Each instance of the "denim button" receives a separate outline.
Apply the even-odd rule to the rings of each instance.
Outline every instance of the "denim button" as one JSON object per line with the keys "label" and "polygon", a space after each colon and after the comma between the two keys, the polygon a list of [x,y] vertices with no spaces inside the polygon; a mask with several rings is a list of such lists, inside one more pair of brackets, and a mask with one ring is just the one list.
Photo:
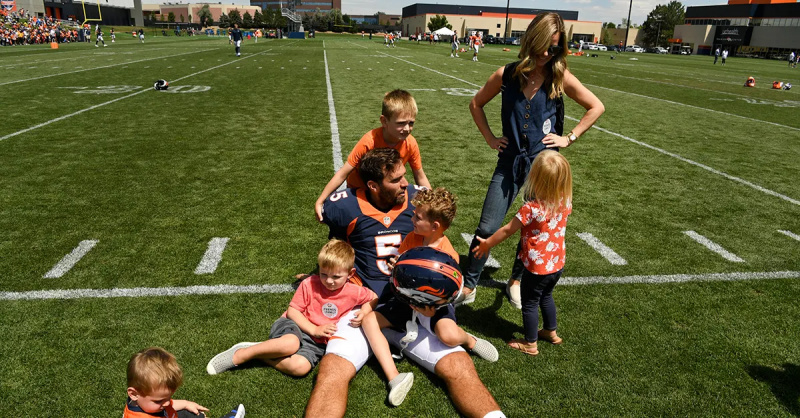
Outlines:
{"label": "denim button", "polygon": [[526,105],[525,109],[526,107],[526,109],[530,109],[530,105],[528,105],[530,104]]}
{"label": "denim button", "polygon": [[529,114],[525,114],[524,118],[525,117],[527,120],[529,118]]}
{"label": "denim button", "polygon": [[528,124],[524,124],[523,128],[526,129],[528,128]]}

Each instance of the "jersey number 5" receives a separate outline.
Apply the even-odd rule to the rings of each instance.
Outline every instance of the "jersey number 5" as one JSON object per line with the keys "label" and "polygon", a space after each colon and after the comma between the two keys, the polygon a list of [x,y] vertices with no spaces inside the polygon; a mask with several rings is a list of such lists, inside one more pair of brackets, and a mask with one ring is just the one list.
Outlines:
{"label": "jersey number 5", "polygon": [[381,272],[388,276],[391,275],[391,270],[389,266],[387,258],[399,255],[399,250],[402,240],[401,234],[390,234],[392,235],[375,236],[376,254],[378,258],[376,262],[378,267]]}

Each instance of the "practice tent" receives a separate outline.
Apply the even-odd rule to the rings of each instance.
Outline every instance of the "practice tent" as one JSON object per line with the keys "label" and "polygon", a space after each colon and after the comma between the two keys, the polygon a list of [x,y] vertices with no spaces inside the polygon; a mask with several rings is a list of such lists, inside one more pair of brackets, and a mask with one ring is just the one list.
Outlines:
{"label": "practice tent", "polygon": [[443,27],[439,29],[433,32],[433,33],[437,34],[441,36],[451,36],[455,34],[455,32],[451,30],[446,27]]}

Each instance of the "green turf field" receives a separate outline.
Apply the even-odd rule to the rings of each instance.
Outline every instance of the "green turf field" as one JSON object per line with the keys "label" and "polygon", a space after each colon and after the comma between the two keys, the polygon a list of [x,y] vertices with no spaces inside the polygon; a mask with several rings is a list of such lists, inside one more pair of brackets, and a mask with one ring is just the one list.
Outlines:
{"label": "green turf field", "polygon": [[[434,46],[401,41],[392,49],[357,36],[321,36],[316,39],[246,41],[239,59],[225,38],[148,37],[145,44],[119,33],[115,44],[96,49],[93,44],[0,48],[0,87],[3,91],[0,147],[0,416],[119,417],[125,398],[125,366],[132,353],[155,344],[177,355],[187,377],[175,398],[195,400],[218,414],[241,402],[254,417],[301,416],[314,378],[292,379],[263,366],[208,377],[204,366],[213,355],[239,341],[261,341],[290,301],[294,273],[311,271],[328,230],[313,219],[313,201],[334,172],[330,104],[335,111],[343,158],[366,131],[378,126],[382,94],[397,87],[411,90],[420,106],[415,129],[426,172],[433,186],[446,186],[459,197],[459,211],[447,235],[462,255],[469,247],[460,234],[473,234],[496,158],[472,122],[467,103],[492,72],[516,56],[492,45],[482,50],[477,64],[467,52],[450,59],[448,43]],[[505,347],[506,340],[521,336],[521,314],[507,303],[498,284],[509,277],[515,242],[508,240],[492,251],[500,269],[488,269],[475,304],[458,309],[461,326],[492,341],[500,350],[500,361],[493,364],[474,358],[478,372],[508,416],[783,416],[800,415],[800,256],[800,70],[788,69],[785,62],[730,58],[724,68],[707,57],[625,53],[612,60],[602,51],[597,58],[570,57],[569,68],[605,103],[606,111],[596,126],[565,152],[574,170],[574,212],[570,218],[565,275],[555,292],[563,346],[542,345],[535,359]],[[348,416],[457,416],[439,380],[404,360],[398,368],[418,375],[415,385],[402,407],[388,408],[382,373],[372,361],[352,383]],[[210,243],[225,243],[219,264],[205,262]],[[500,134],[499,99],[487,105],[490,124]],[[567,99],[567,131],[583,110]],[[790,92],[769,89],[774,79],[796,84]],[[153,91],[152,84],[162,77],[171,83],[168,92]],[[751,74],[758,81],[755,90],[741,87]]]}

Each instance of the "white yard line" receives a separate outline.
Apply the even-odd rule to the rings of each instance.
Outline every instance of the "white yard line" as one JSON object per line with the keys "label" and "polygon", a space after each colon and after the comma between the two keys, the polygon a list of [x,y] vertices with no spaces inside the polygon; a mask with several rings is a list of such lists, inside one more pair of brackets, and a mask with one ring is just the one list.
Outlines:
{"label": "white yard line", "polygon": [[697,233],[697,232],[690,230],[683,233],[693,240],[721,256],[727,260],[734,262],[742,263],[746,261],[745,260],[730,252],[724,249],[723,247],[704,236]]}
{"label": "white yard line", "polygon": [[799,235],[787,230],[779,230],[777,231],[789,237],[798,241],[800,241],[800,235]]}
{"label": "white yard line", "polygon": [[693,274],[655,275],[613,276],[563,277],[558,281],[559,285],[581,285],[604,284],[634,284],[639,283],[646,284],[679,283],[702,281],[731,281],[754,280],[783,279],[795,279],[800,278],[800,271],[780,271],[776,272],[743,272],[721,273]]}
{"label": "white yard line", "polygon": [[[137,92],[86,108],[33,126],[4,136],[0,137],[0,141],[34,130],[71,117],[123,100],[140,94],[152,90],[152,88],[146,88]],[[266,51],[246,57],[240,58],[230,62],[213,67],[173,80],[172,83],[173,83],[225,66],[247,59],[251,58],[264,53],[268,51]]]}
{"label": "white yard line", "polygon": [[[5,301],[36,300],[52,300],[102,298],[184,296],[199,295],[289,293],[294,292],[292,285],[284,284],[272,285],[227,285],[174,287],[91,289],[64,289],[11,292],[0,292],[0,300]],[[640,283],[649,284],[680,283],[702,281],[732,281],[755,280],[794,279],[800,278],[800,271],[778,271],[776,272],[745,272],[661,275],[607,276],[598,276],[576,277],[563,276],[559,281],[559,285],[630,284]]]}
{"label": "white yard line", "polygon": [[108,65],[106,66],[95,67],[78,70],[62,73],[52,74],[20,80],[11,81],[0,83],[0,86],[37,80],[47,78],[71,74],[82,72],[103,69],[123,65],[127,65],[135,63],[168,58],[210,51],[220,48],[212,48],[210,49],[206,49],[199,51],[190,52],[167,56],[161,57],[150,58],[127,62]]}
{"label": "white yard line", "polygon": [[790,126],[743,116],[729,113],[707,108],[687,104],[664,99],[619,90],[591,84],[584,83],[585,86],[611,91],[622,94],[630,95],[638,97],[667,103],[690,108],[695,109],[702,110],[723,115],[746,120],[753,122],[767,124],[786,129],[792,129],[790,130],[800,131],[800,128]]}
{"label": "white yard line", "polygon": [[65,274],[81,260],[98,242],[97,240],[84,240],[79,243],[77,247],[72,250],[72,252],[66,255],[49,271],[42,277],[48,279],[60,278]]}
{"label": "white yard line", "polygon": [[221,259],[229,238],[216,238],[216,237],[209,240],[208,247],[203,257],[194,272],[196,275],[207,274],[211,274],[215,272]]}
{"label": "white yard line", "polygon": [[[499,262],[490,254],[489,255],[485,265],[491,268],[499,269],[501,266]],[[469,247],[474,237],[474,235],[466,233],[461,233],[461,236]]]}
{"label": "white yard line", "polygon": [[[783,200],[796,205],[800,205],[800,200],[795,199],[768,189],[756,184],[738,177],[734,176],[713,168],[704,164],[699,163],[676,154],[654,146],[634,139],[618,133],[613,132],[595,125],[593,128],[605,133],[621,138],[636,144],[650,149],[703,169],[728,179],[747,186],[759,191],[779,198]],[[567,119],[578,122],[578,119],[566,116]]]}
{"label": "white yard line", "polygon": [[102,298],[177,296],[198,295],[235,294],[270,293],[287,293],[295,291],[291,285],[222,285],[208,286],[204,285],[181,287],[129,288],[95,289],[69,289],[45,290],[22,292],[0,292],[0,300],[32,300]]}
{"label": "white yard line", "polygon": [[[341,148],[338,125],[335,108],[330,77],[327,57],[327,53],[325,49],[325,43],[323,39],[323,49],[325,70],[327,91],[327,97],[329,108],[332,150],[332,156],[333,160],[334,172],[338,172],[343,165],[342,153]],[[338,190],[344,190],[346,187],[346,181],[339,186]]]}
{"label": "white yard line", "polygon": [[627,261],[616,253],[615,251],[606,245],[590,233],[577,233],[576,235],[607,260],[607,261],[613,265],[627,265]]}

